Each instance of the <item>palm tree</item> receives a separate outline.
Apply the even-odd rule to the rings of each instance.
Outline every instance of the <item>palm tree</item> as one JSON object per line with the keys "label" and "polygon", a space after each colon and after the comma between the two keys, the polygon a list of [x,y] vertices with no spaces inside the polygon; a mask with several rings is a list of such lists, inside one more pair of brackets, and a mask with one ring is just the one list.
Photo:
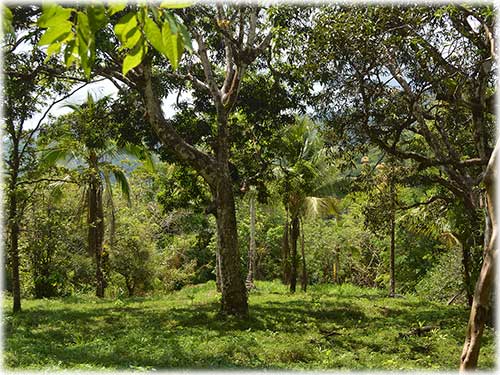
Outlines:
{"label": "palm tree", "polygon": [[120,186],[122,193],[127,199],[130,205],[130,189],[125,172],[122,167],[113,163],[123,157],[131,156],[145,161],[152,167],[151,157],[145,149],[134,145],[127,144],[121,148],[114,139],[116,127],[112,120],[108,97],[95,101],[90,93],[88,94],[87,101],[80,105],[67,105],[74,111],[62,118],[59,124],[62,128],[58,141],[53,141],[44,154],[44,162],[51,165],[64,161],[65,166],[76,172],[83,188],[83,200],[87,210],[88,242],[88,251],[90,256],[94,256],[96,268],[96,296],[102,298],[107,284],[103,270],[107,255],[104,249],[104,211],[103,196],[107,195],[107,201],[111,209],[110,216],[110,246],[112,246],[114,231],[114,211],[112,187],[112,179]]}
{"label": "palm tree", "polygon": [[[295,292],[296,288],[298,264],[297,242],[301,232],[301,224],[306,217],[329,214],[338,214],[338,203],[331,190],[332,183],[330,171],[331,167],[326,156],[323,140],[321,138],[316,125],[306,117],[296,119],[295,123],[286,129],[282,137],[282,147],[275,172],[279,180],[280,188],[287,216],[283,243],[284,249],[284,257],[288,256],[288,248],[290,252],[289,277],[287,273],[288,260],[284,259],[284,279],[290,282],[290,291]],[[301,239],[302,267],[302,288],[305,292],[307,285],[307,272],[305,259],[304,238]]]}

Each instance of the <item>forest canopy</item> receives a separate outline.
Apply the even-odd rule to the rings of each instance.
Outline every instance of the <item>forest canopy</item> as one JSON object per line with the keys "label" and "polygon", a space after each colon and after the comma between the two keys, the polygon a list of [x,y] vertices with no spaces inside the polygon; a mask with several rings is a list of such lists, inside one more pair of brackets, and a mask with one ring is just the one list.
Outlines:
{"label": "forest canopy", "polygon": [[[2,5],[4,213],[4,276],[5,364],[11,368],[81,368],[226,367],[440,369],[475,369],[481,361],[492,367],[496,241],[495,182],[496,171],[495,114],[496,79],[495,14],[492,4],[322,5],[207,3],[165,3],[13,4]],[[157,359],[119,361],[130,356],[121,351],[159,333],[154,330],[137,339],[146,322],[137,319],[126,344],[110,344],[117,359],[89,364],[84,358],[98,355],[86,344],[97,338],[79,331],[78,358],[69,360],[63,349],[59,354],[37,352],[37,359],[15,355],[30,340],[25,332],[47,308],[66,311],[68,320],[81,309],[97,316],[101,305],[112,315],[122,304],[126,315],[135,309],[147,315],[161,308],[186,321],[209,318],[203,328],[211,332],[229,324],[234,330],[236,350],[220,349],[220,359],[186,354],[163,361],[178,335],[167,330]],[[276,313],[288,317],[305,343],[297,353],[270,343],[260,352],[246,343],[248,330],[269,329],[289,343],[286,322],[270,323]],[[377,336],[377,318],[394,325],[395,358],[380,347],[389,337]],[[357,343],[345,343],[356,327],[343,313],[367,328]],[[73,326],[49,339],[62,345],[80,328]],[[266,333],[251,340],[266,343]],[[97,337],[104,340],[114,337],[111,333]]]}

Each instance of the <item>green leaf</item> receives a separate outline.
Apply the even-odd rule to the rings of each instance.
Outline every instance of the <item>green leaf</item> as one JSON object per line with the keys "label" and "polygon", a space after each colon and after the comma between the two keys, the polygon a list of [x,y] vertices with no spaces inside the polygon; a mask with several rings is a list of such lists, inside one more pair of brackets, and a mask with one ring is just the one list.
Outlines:
{"label": "green leaf", "polygon": [[123,170],[117,168],[113,168],[112,172],[117,182],[119,183],[122,193],[127,199],[128,204],[130,205],[130,196],[131,196],[130,192],[130,188],[127,177],[123,171]]}
{"label": "green leaf", "polygon": [[182,51],[183,47],[181,42],[179,45],[179,34],[172,33],[168,22],[164,22],[162,26],[162,40],[165,47],[165,52],[174,70],[177,69]]}
{"label": "green leaf", "polygon": [[167,57],[166,50],[162,38],[162,34],[157,24],[151,19],[148,16],[145,20],[144,31],[147,39],[154,48],[159,52]]}
{"label": "green leaf", "polygon": [[171,33],[176,34],[177,34],[178,31],[177,28],[178,23],[172,14],[168,11],[166,11],[165,14],[167,20],[169,24]]}
{"label": "green leaf", "polygon": [[93,61],[95,57],[95,47],[94,38],[90,28],[89,20],[86,14],[82,12],[79,12],[78,15],[77,34],[78,46],[78,53],[81,62],[81,66],[84,71],[86,77],[89,78],[91,71],[91,66],[93,65]]}
{"label": "green leaf", "polygon": [[134,48],[142,36],[141,30],[137,27],[129,31],[129,33],[124,37],[126,38],[122,45],[121,49],[126,48],[130,49]]}
{"label": "green leaf", "polygon": [[181,34],[183,43],[187,50],[191,52],[193,51],[192,42],[191,36],[190,35],[186,27],[183,23],[178,23],[178,26],[180,33]]}
{"label": "green leaf", "polygon": [[128,33],[135,28],[137,28],[137,18],[135,12],[130,12],[120,18],[120,19],[114,28],[115,33],[123,44],[126,42]]}
{"label": "green leaf", "polygon": [[64,59],[66,67],[70,67],[75,60],[77,59],[78,55],[78,47],[76,43],[76,42],[75,38],[74,40],[70,41],[67,45],[64,52]]}
{"label": "green leaf", "polygon": [[192,3],[194,2],[181,2],[174,0],[165,0],[161,2],[160,7],[163,8],[171,8],[169,9],[182,8],[188,7],[194,4]]}
{"label": "green leaf", "polygon": [[147,146],[144,145],[140,146],[130,143],[126,143],[123,148],[126,154],[134,157],[140,160],[143,164],[147,171],[152,172],[156,171],[156,165],[153,159],[152,153],[148,151]]}
{"label": "green leaf", "polygon": [[50,149],[43,154],[41,160],[42,164],[48,166],[54,166],[59,162],[67,158],[68,156],[68,152],[66,149],[62,149],[56,148],[58,149]]}
{"label": "green leaf", "polygon": [[55,54],[59,53],[62,47],[62,43],[60,42],[56,42],[49,45],[46,52],[47,56],[45,60],[43,61],[47,62],[53,54]]}
{"label": "green leaf", "polygon": [[126,3],[114,3],[108,5],[108,9],[109,15],[113,15],[125,9],[126,5]]}
{"label": "green leaf", "polygon": [[139,42],[126,56],[123,62],[122,73],[125,76],[129,70],[133,69],[141,63],[143,59],[147,52],[147,45],[142,37]]}
{"label": "green leaf", "polygon": [[40,46],[49,45],[55,42],[60,42],[68,37],[72,32],[72,26],[71,22],[67,21],[63,21],[58,25],[49,27],[42,36],[38,44]]}
{"label": "green leaf", "polygon": [[40,28],[46,28],[59,25],[61,22],[66,21],[70,18],[71,14],[74,10],[73,8],[65,8],[59,5],[55,4],[50,4],[42,7],[42,14],[37,23]]}
{"label": "green leaf", "polygon": [[2,23],[3,33],[12,33],[13,31],[12,23],[13,19],[13,15],[11,11],[7,6],[3,5],[2,6]]}
{"label": "green leaf", "polygon": [[87,9],[87,13],[91,30],[95,33],[97,31],[104,27],[108,21],[108,18],[105,12],[105,9],[103,5],[90,5]]}

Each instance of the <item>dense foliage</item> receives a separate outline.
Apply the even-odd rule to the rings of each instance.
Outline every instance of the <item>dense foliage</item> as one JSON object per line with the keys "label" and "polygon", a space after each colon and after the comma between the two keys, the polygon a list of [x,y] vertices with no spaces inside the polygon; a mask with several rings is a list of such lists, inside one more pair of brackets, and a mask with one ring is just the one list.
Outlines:
{"label": "dense foliage", "polygon": [[[187,326],[194,329],[180,339],[184,353],[165,360],[133,355],[123,346],[128,362],[118,365],[114,359],[90,361],[90,368],[225,366],[316,368],[452,368],[458,361],[459,330],[470,307],[471,315],[461,366],[468,369],[476,366],[485,321],[492,326],[492,262],[496,248],[496,217],[493,209],[495,57],[493,30],[495,16],[491,5],[373,6],[262,6],[255,4],[177,4],[167,1],[157,4],[116,4],[3,6],[4,132],[2,141],[5,170],[5,290],[12,295],[13,315],[7,315],[7,365],[14,367],[85,367],[84,359],[61,365],[46,358],[17,356],[24,338],[21,330],[35,330],[29,345],[37,345],[57,319],[95,320],[105,326],[122,310],[126,313],[96,346],[104,357],[102,346],[130,323],[130,346],[146,348],[157,336],[168,344],[154,355],[167,356],[178,338],[173,334],[155,335],[158,330]],[[86,347],[93,338],[71,323],[58,344]],[[227,318],[232,328],[255,332],[217,341],[211,336]],[[204,336],[214,344],[219,357],[192,353]],[[86,89],[91,82],[104,82],[118,91],[105,97]],[[409,330],[437,324],[420,343]],[[270,337],[297,345],[273,350]],[[360,337],[360,330],[375,330],[373,341]],[[161,309],[175,317],[164,321],[157,316]],[[216,319],[213,304],[218,298],[221,315]],[[72,94],[88,91],[78,103]],[[486,367],[493,349],[488,341]],[[47,312],[40,327],[33,323]],[[232,321],[228,314],[249,319]],[[257,340],[265,340],[260,354]],[[206,323],[207,330],[192,328]]]}

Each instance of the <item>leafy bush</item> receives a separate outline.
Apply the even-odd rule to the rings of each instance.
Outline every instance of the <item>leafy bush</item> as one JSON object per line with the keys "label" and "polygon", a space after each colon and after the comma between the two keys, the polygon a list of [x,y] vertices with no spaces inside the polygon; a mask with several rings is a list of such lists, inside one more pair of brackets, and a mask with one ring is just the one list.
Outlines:
{"label": "leafy bush", "polygon": [[[415,288],[418,295],[430,300],[443,301],[447,301],[461,291],[464,288],[460,248],[454,248],[441,255],[433,266],[416,286]],[[456,302],[465,302],[465,297],[461,296]]]}

